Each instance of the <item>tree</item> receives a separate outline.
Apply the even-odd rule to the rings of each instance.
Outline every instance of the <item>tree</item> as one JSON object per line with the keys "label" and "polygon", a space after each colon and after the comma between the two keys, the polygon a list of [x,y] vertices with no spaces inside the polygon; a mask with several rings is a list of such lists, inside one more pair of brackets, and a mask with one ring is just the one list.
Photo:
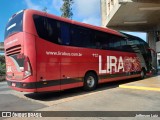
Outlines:
{"label": "tree", "polygon": [[4,68],[6,68],[4,63],[1,63],[0,61],[0,76],[1,76],[5,75],[6,69]]}
{"label": "tree", "polygon": [[5,63],[5,56],[4,55],[0,55],[0,61],[1,63]]}
{"label": "tree", "polygon": [[63,0],[63,4],[61,8],[60,9],[62,13],[61,16],[67,18],[71,18],[72,20],[73,13],[72,12],[72,8],[73,0]]}
{"label": "tree", "polygon": [[41,10],[47,13],[47,7],[45,7]]}

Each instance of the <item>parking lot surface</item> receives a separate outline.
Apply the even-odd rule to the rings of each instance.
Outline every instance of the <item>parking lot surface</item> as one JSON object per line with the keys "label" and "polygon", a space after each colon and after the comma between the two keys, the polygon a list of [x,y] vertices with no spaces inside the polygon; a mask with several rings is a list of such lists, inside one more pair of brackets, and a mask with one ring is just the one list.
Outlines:
{"label": "parking lot surface", "polygon": [[[133,79],[122,81],[110,83],[99,85],[97,89],[95,91],[87,92],[84,91],[80,88],[72,89],[59,92],[41,93],[35,94],[36,93],[31,93],[19,92],[12,90],[7,86],[6,82],[0,82],[0,105],[1,111],[160,111],[160,91],[158,90],[153,90],[155,91],[144,89],[139,89],[120,87],[118,86],[134,86],[134,85],[138,86],[143,83],[145,83],[150,84],[146,81],[149,80],[160,80],[160,76],[155,76],[157,77],[153,77],[138,81],[136,80],[138,79]],[[96,119],[100,120],[107,119],[117,119],[121,120],[130,119],[138,119],[140,118],[135,117],[131,118],[118,118],[116,117],[108,118],[101,116],[103,117],[100,117],[88,118],[93,120]],[[58,117],[55,119],[79,119],[77,120],[83,119],[78,117],[74,118],[70,117]],[[158,89],[160,88],[156,83],[156,88]],[[150,119],[148,118],[143,118],[143,116],[141,119]],[[149,87],[153,87],[153,83]],[[13,119],[13,118],[6,118],[9,119]],[[49,119],[53,119],[51,118],[46,118]],[[115,112],[115,114],[117,113],[119,112]],[[15,118],[14,119],[18,119],[19,118]],[[157,119],[159,118],[155,118],[153,119]],[[160,81],[155,81],[158,82]]]}

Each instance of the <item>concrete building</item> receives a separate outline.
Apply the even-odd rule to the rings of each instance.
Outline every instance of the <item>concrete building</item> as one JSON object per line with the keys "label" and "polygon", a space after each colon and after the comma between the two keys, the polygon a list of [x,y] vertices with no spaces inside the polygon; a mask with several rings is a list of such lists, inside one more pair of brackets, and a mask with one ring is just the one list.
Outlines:
{"label": "concrete building", "polygon": [[[153,49],[158,53],[160,53],[160,0],[101,0],[101,5],[102,21],[102,25],[103,27],[107,27],[118,30],[127,31],[146,32],[147,34],[147,41],[152,49]],[[157,55],[153,56],[153,64],[156,69],[157,66]]]}
{"label": "concrete building", "polygon": [[4,43],[2,42],[0,42],[0,52],[4,52]]}

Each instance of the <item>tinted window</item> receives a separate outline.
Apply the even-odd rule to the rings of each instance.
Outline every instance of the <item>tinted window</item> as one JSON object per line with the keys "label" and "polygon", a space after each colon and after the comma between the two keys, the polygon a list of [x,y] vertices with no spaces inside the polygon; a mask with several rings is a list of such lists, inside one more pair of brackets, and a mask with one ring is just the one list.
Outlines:
{"label": "tinted window", "polygon": [[60,26],[61,30],[60,32],[61,34],[60,39],[62,40],[62,44],[65,45],[69,45],[70,43],[70,25],[66,23],[61,22]]}
{"label": "tinted window", "polygon": [[57,21],[53,19],[47,17],[36,15],[33,16],[34,21],[38,36],[50,42],[57,43],[55,44],[69,45],[70,43],[70,25],[67,23],[59,21]]}
{"label": "tinted window", "polygon": [[[106,34],[105,36],[105,34],[101,32],[95,31],[94,34],[94,40],[95,48],[98,49],[107,49],[107,43],[108,45],[107,40],[108,38]],[[106,44],[106,48],[105,46]]]}
{"label": "tinted window", "polygon": [[16,15],[15,13],[15,16],[14,16],[11,18],[6,26],[5,30],[5,34],[4,38],[5,38],[12,34],[19,32],[23,31],[22,30],[23,22],[22,24],[23,20],[23,12],[20,13]]}
{"label": "tinted window", "polygon": [[127,40],[125,38],[121,37],[106,33],[95,31],[95,39],[94,37],[95,41],[94,40],[95,44],[95,48],[99,49],[114,50],[123,51],[134,52],[130,50],[132,49],[131,46],[127,45]]}
{"label": "tinted window", "polygon": [[93,43],[91,39],[91,31],[89,29],[78,26],[72,25],[71,30],[71,38],[70,45],[80,47],[92,48],[93,44],[92,46]]}
{"label": "tinted window", "polygon": [[37,32],[39,36],[40,37],[50,42],[52,42],[58,44],[74,46],[78,47],[91,48],[101,49],[110,50],[117,50],[122,51],[133,52],[133,51],[130,45],[127,44],[127,40],[122,37],[94,30],[80,26],[76,25],[74,25],[60,21],[57,21],[53,19],[42,16],[36,15],[33,16],[33,17]]}
{"label": "tinted window", "polygon": [[60,36],[60,22],[59,24],[56,20],[41,16],[35,15],[33,17],[37,32],[39,36],[40,37],[48,41],[59,44],[61,43]]}

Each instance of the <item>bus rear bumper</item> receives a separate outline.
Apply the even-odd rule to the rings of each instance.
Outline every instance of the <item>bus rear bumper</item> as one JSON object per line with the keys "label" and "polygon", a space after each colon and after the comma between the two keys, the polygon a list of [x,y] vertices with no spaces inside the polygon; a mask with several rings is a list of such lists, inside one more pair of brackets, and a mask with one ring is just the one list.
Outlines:
{"label": "bus rear bumper", "polygon": [[21,82],[7,81],[8,86],[12,89],[17,90],[15,91],[26,92],[36,92],[37,91],[36,86],[36,84],[34,83]]}
{"label": "bus rear bumper", "polygon": [[31,92],[32,93],[37,92],[36,89],[27,89],[15,87],[9,86],[10,88],[20,92]]}
{"label": "bus rear bumper", "polygon": [[30,93],[37,92],[35,93],[39,92],[43,92],[56,91],[60,91],[60,85],[54,85],[50,84],[48,87],[47,84],[43,84],[43,82],[19,82],[11,81],[7,80],[8,86],[12,89],[17,90],[15,91],[26,92],[32,92]]}

